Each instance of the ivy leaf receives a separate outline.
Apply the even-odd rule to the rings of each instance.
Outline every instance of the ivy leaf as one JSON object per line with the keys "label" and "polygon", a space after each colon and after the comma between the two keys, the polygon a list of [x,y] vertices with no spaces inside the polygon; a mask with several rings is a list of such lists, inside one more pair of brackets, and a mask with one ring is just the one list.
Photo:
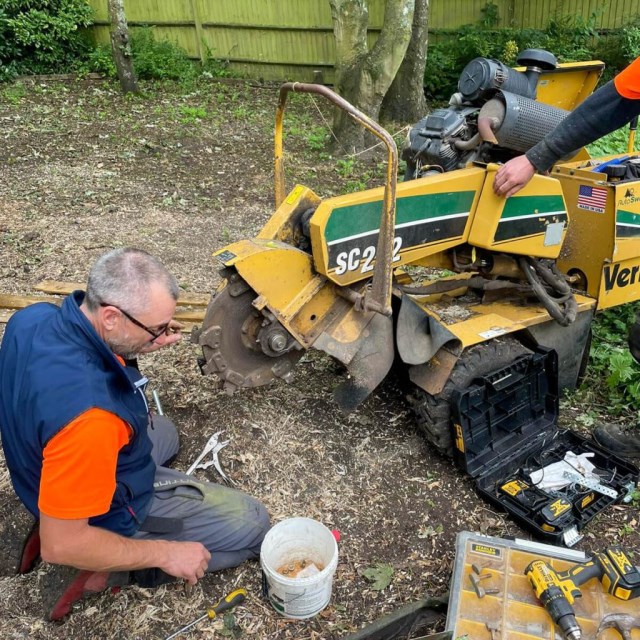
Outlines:
{"label": "ivy leaf", "polygon": [[632,378],[634,371],[630,355],[627,353],[617,352],[612,355],[610,359],[609,368],[610,374],[607,380],[608,384],[612,387],[616,387],[619,383],[628,381]]}
{"label": "ivy leaf", "polygon": [[235,618],[233,612],[226,612],[223,617],[223,628],[218,632],[223,636],[229,638],[237,638],[241,636],[243,632],[241,628],[236,624]]}
{"label": "ivy leaf", "polygon": [[382,563],[376,563],[375,567],[370,567],[364,570],[362,574],[366,579],[373,583],[371,588],[376,591],[381,591],[388,587],[391,582],[394,571],[393,567],[390,565]]}

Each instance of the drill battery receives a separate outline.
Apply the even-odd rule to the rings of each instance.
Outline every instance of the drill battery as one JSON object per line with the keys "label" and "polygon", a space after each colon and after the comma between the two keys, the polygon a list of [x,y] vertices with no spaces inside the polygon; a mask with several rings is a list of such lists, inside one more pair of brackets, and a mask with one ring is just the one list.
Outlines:
{"label": "drill battery", "polygon": [[632,563],[628,555],[621,547],[616,545],[607,548],[605,552],[595,554],[594,562],[599,564],[602,569],[603,574],[601,579],[604,589],[609,593],[622,600],[628,600],[640,597],[640,571]]}
{"label": "drill battery", "polygon": [[528,515],[534,519],[543,530],[551,532],[569,526],[597,498],[592,490],[582,491],[575,491],[570,500],[566,497],[555,497],[531,484],[522,478],[515,476],[502,483],[498,483],[497,494],[503,497],[506,502],[510,502],[514,505],[524,510]]}

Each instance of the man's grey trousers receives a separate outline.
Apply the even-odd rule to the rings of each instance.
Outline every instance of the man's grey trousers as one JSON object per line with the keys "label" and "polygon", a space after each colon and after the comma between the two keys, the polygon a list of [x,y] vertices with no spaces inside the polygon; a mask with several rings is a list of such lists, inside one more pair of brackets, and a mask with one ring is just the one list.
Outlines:
{"label": "man's grey trousers", "polygon": [[163,518],[177,518],[183,521],[182,531],[163,533],[138,532],[135,537],[141,539],[162,539],[176,541],[200,541],[212,554],[207,571],[215,571],[236,566],[248,559],[258,557],[262,541],[269,528],[269,517],[265,508],[260,502],[246,494],[222,485],[200,481],[179,471],[161,466],[178,453],[179,444],[178,433],[172,422],[163,416],[154,415],[152,425],[148,430],[153,445],[152,456],[157,466],[154,483],[155,495],[148,515]]}

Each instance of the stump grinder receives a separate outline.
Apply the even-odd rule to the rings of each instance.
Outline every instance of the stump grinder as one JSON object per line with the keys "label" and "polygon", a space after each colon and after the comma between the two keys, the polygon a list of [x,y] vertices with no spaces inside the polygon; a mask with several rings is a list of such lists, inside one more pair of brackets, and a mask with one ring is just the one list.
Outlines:
{"label": "stump grinder", "polygon": [[[594,312],[640,298],[640,181],[626,178],[625,168],[640,162],[636,154],[592,160],[584,148],[555,165],[549,176],[536,175],[524,189],[508,199],[494,195],[492,185],[499,163],[527,151],[592,92],[604,67],[599,61],[558,64],[552,53],[530,49],[519,55],[517,69],[480,57],[466,65],[448,107],[434,110],[411,129],[403,153],[407,167],[404,180],[398,183],[398,152],[391,134],[328,88],[320,85],[288,83],[281,87],[275,127],[275,212],[255,238],[240,240],[215,252],[223,279],[208,307],[202,328],[194,330],[192,339],[202,347],[201,370],[216,376],[227,392],[266,384],[278,377],[288,381],[298,360],[310,348],[320,349],[345,365],[348,373],[333,395],[341,408],[350,412],[369,396],[396,363],[410,386],[408,398],[429,441],[440,451],[451,456],[455,442],[450,422],[451,396],[476,378],[507,365],[542,345],[558,352],[560,388],[574,388],[586,365]],[[387,161],[385,186],[323,199],[301,184],[285,192],[282,134],[286,98],[291,91],[319,94],[346,112],[386,146]]]}

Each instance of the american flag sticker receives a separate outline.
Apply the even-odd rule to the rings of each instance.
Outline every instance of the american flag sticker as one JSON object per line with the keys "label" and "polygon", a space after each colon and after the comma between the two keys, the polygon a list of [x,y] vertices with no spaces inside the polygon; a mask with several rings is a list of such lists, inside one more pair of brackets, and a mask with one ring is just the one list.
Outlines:
{"label": "american flag sticker", "polygon": [[595,212],[602,213],[605,211],[607,196],[607,190],[604,188],[593,187],[585,185],[581,185],[579,188],[577,206],[579,208]]}

